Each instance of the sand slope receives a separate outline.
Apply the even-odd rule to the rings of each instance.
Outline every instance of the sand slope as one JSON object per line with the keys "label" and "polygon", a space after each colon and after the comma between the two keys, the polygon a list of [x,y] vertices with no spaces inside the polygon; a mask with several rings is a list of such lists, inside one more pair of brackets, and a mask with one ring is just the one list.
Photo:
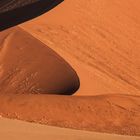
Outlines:
{"label": "sand slope", "polygon": [[[140,100],[139,96],[118,94],[114,95],[107,94],[98,96],[71,96],[48,96],[40,94],[36,95],[28,93],[36,93],[35,90],[30,91],[30,86],[35,84],[44,85],[37,93],[50,93],[46,90],[48,90],[49,84],[52,84],[54,91],[57,87],[61,89],[59,89],[57,94],[60,94],[63,90],[67,89],[65,84],[70,85],[76,82],[72,80],[78,78],[76,74],[72,68],[59,56],[45,45],[33,37],[29,34],[19,28],[14,28],[0,33],[1,35],[1,53],[0,57],[1,63],[1,81],[0,104],[1,102],[0,111],[0,115],[10,118],[14,118],[28,121],[46,124],[63,127],[67,127],[77,129],[82,129],[95,131],[102,132],[123,134],[134,135],[140,135],[140,125],[139,121],[140,115]],[[49,76],[52,72],[52,80],[60,80],[61,85],[58,86],[53,83],[48,81],[51,80],[44,75],[48,73]],[[28,78],[28,74],[31,75],[36,71],[39,73],[36,77],[32,76]],[[58,75],[62,74],[60,79],[56,76],[58,72]],[[66,69],[67,74],[64,76],[64,71],[62,71]],[[65,80],[65,76],[72,78],[71,80],[67,78]],[[62,69],[58,71],[53,71],[58,69]],[[67,92],[63,93],[63,94],[67,94]],[[20,93],[18,94],[12,94],[14,93]],[[43,61],[46,59],[48,61]],[[35,85],[34,87],[38,89]],[[17,71],[13,70],[17,69]],[[26,94],[19,94],[24,93]]]}
{"label": "sand slope", "polygon": [[27,33],[22,30],[18,28],[14,28],[6,31],[1,32],[0,35],[0,88],[0,92],[3,93],[47,93],[52,94],[50,93],[57,94],[71,94],[75,92],[79,87],[79,79],[76,73],[69,64],[53,51],[45,45]]}
{"label": "sand slope", "polygon": [[[125,1],[119,0],[112,0],[108,1],[98,0],[81,1],[75,0],[66,0],[63,4],[38,19],[34,20],[15,28],[0,32],[0,78],[3,80],[0,80],[0,115],[10,118],[15,118],[28,121],[52,125],[77,129],[82,129],[101,132],[135,135],[140,135],[140,76],[140,58],[139,54],[140,50],[139,17],[139,0],[134,1],[130,0]],[[53,96],[41,94],[35,95],[29,93],[44,93],[71,94],[76,91],[76,95],[86,95],[84,96]],[[49,49],[48,46],[54,50]],[[58,53],[57,55],[54,51]]]}
{"label": "sand slope", "polygon": [[[32,140],[30,139],[39,140],[39,139],[44,140],[48,139],[55,140],[80,140],[94,140],[107,140],[105,139],[112,140],[139,140],[140,138],[138,137],[121,136],[117,135],[112,135],[104,134],[82,131],[78,131],[69,129],[65,129],[53,127],[41,125],[28,123],[23,122],[19,121],[14,121],[6,119],[1,118],[0,121],[0,135],[2,139],[7,140],[20,140],[22,135],[22,140]],[[20,128],[20,129],[17,128],[21,127]],[[8,131],[8,135],[7,133]]]}
{"label": "sand slope", "polygon": [[4,117],[15,118],[28,121],[52,125],[62,127],[67,127],[71,128],[89,130],[101,132],[113,133],[133,135],[140,135],[140,125],[139,121],[140,115],[140,96],[116,95],[103,95],[92,97],[80,97],[74,96],[70,97],[66,96],[48,96],[40,94],[39,95],[23,94],[15,95],[17,94],[0,94],[0,100],[1,104],[0,109],[0,114]]}
{"label": "sand slope", "polygon": [[21,26],[36,37],[48,45],[56,51],[74,67],[78,74],[80,78],[81,82],[81,87],[77,94],[82,95],[91,95],[108,93],[112,93],[139,94],[140,90],[140,54],[139,56],[140,48],[140,34],[139,30],[140,20],[139,16],[140,10],[139,6],[140,2],[139,0],[135,0],[135,2],[131,0],[108,0],[87,0],[89,1],[81,0],[65,0],[65,2],[48,13],[41,17]]}

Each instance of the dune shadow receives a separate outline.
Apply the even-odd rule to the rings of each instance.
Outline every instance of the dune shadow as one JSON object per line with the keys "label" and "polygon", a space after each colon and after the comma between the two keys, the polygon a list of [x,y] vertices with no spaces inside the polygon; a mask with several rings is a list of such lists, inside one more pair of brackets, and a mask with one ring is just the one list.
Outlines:
{"label": "dune shadow", "polygon": [[[8,37],[11,43],[10,46],[6,46],[6,52],[2,53],[3,55],[2,61],[5,65],[4,69],[10,69],[7,71],[15,71],[13,75],[12,74],[12,79],[16,79],[16,83],[12,88],[11,86],[7,87],[8,83],[4,80],[6,86],[1,86],[2,81],[1,79],[0,86],[1,87],[0,91],[5,91],[8,93],[12,91],[14,93],[29,93],[27,92],[44,94],[48,93],[51,94],[70,95],[74,94],[78,90],[80,86],[80,81],[78,76],[74,69],[64,60],[52,50],[43,45],[34,38],[20,29],[16,28],[10,29],[0,33],[0,42],[4,37],[6,42]],[[50,10],[56,6],[64,0],[34,0],[34,3],[23,6],[15,5],[19,8],[14,8],[14,10],[9,10],[13,8],[6,9],[6,10],[0,7],[0,30],[1,31],[17,25],[24,22],[36,17]],[[14,70],[17,66],[21,68],[22,64],[26,64],[26,62],[37,62],[30,65],[31,66],[27,65],[27,71],[22,74],[22,68],[21,70],[18,68],[21,73]],[[34,81],[29,73],[37,73],[38,77],[34,76]],[[15,42],[14,38],[16,38],[16,46],[21,46],[21,50],[14,46]],[[11,0],[0,1],[0,5],[1,7],[2,1],[5,5],[5,3]],[[27,82],[27,84],[25,87],[25,82],[26,76],[30,82]],[[3,77],[7,77],[8,73],[6,71]],[[23,58],[17,58],[20,56],[27,56]],[[23,78],[17,79],[19,75]],[[30,42],[30,46],[25,42]],[[20,64],[18,64],[18,60],[20,60]],[[41,63],[46,60],[43,65]],[[27,0],[21,0],[24,2]],[[31,90],[30,87],[34,87]],[[23,67],[26,68],[26,65]],[[38,83],[38,86],[35,84]],[[11,32],[13,33],[11,36]],[[24,39],[24,41],[20,41]],[[1,61],[1,56],[0,59]]]}
{"label": "dune shadow", "polygon": [[58,54],[50,48],[29,34],[20,28],[16,27],[14,28],[8,29],[2,32],[0,32],[0,68],[0,93],[27,94],[39,94],[62,95],[71,95],[75,93],[79,88],[80,86],[80,82],[79,77],[76,72],[69,63],[68,63]]}
{"label": "dune shadow", "polygon": [[19,24],[24,22],[41,15],[42,14],[50,10],[59,4],[63,1],[65,0],[41,0],[36,2],[35,2],[31,4],[29,4],[25,6],[21,6],[17,8],[15,8],[12,10],[10,10],[10,8],[5,12],[1,12],[0,10],[0,31],[4,30],[11,27]]}

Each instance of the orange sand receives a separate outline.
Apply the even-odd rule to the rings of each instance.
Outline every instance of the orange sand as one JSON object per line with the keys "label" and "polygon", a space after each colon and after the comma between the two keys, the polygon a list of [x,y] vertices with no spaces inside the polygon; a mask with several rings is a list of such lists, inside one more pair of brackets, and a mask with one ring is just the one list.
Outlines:
{"label": "orange sand", "polygon": [[[115,133],[127,135],[140,135],[140,55],[139,56],[140,48],[140,34],[139,30],[140,20],[139,16],[140,10],[140,1],[138,0],[133,1],[131,0],[124,1],[120,0],[111,0],[107,1],[103,0],[91,0],[87,1],[83,0],[65,0],[61,5],[48,13],[36,19],[9,30],[4,31],[0,33],[0,47],[2,48],[0,51],[0,77],[4,77],[4,82],[0,81],[0,115],[10,118],[14,118],[46,124],[77,129],[82,129],[96,131],[100,132]],[[50,94],[51,92],[65,95],[59,96],[53,95],[53,96],[41,94],[33,95],[30,89],[32,85],[41,92],[36,91],[40,93]],[[66,90],[70,87],[71,90],[70,94],[77,90],[74,96],[63,96],[70,93]],[[13,69],[17,66],[19,66],[25,73],[18,74],[18,69]],[[41,73],[35,78],[29,75],[36,72],[36,70]],[[37,64],[28,65],[30,61],[33,61],[36,60]],[[4,41],[5,35],[10,35],[10,40],[9,37]],[[60,81],[60,86],[54,83],[56,81]],[[52,74],[52,79],[46,76]],[[48,49],[48,45],[52,50]],[[18,86],[22,84],[22,88]],[[51,59],[48,59],[51,54]],[[67,74],[64,74],[65,69]],[[46,59],[50,60],[44,62]],[[54,92],[55,88],[57,92]]]}

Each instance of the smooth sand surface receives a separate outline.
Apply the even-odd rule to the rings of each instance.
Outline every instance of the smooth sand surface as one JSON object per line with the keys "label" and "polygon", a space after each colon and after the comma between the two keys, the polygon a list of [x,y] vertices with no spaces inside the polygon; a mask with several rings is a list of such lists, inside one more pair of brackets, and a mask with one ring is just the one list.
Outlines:
{"label": "smooth sand surface", "polygon": [[76,130],[59,128],[55,127],[45,126],[46,125],[33,124],[15,120],[3,119],[5,118],[0,118],[0,135],[1,139],[6,140],[20,140],[18,139],[27,140],[32,140],[30,139],[36,140],[40,140],[38,139],[45,140],[47,139],[52,140],[140,140],[140,138],[138,137],[123,136],[117,135],[113,135],[97,133],[90,132],[84,131],[80,131]]}

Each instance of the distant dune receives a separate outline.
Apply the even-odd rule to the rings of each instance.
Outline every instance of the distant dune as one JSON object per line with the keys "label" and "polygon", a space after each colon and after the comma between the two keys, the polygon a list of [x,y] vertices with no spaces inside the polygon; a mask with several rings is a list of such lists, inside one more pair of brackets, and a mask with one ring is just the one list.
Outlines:
{"label": "distant dune", "polygon": [[28,20],[36,17],[48,11],[53,8],[57,5],[63,1],[64,0],[1,0],[0,3],[0,31],[1,31],[8,28],[16,25],[20,23],[22,23]]}
{"label": "distant dune", "polygon": [[[43,16],[14,28],[3,30],[34,17],[33,15],[29,16],[25,13],[18,22],[14,20],[9,21],[8,17],[13,13],[12,11],[7,14],[0,14],[0,20],[3,18],[0,35],[0,116],[44,124],[77,129],[95,131],[99,132],[114,133],[126,135],[135,135],[140,136],[140,54],[139,56],[140,48],[140,19],[139,15],[140,11],[140,0],[129,0],[125,1],[119,0],[70,0],[65,0],[62,4]],[[37,16],[41,14],[36,8],[44,11],[39,4],[45,2],[40,0],[32,10],[38,12],[33,14]],[[73,94],[73,96],[65,96]]]}

